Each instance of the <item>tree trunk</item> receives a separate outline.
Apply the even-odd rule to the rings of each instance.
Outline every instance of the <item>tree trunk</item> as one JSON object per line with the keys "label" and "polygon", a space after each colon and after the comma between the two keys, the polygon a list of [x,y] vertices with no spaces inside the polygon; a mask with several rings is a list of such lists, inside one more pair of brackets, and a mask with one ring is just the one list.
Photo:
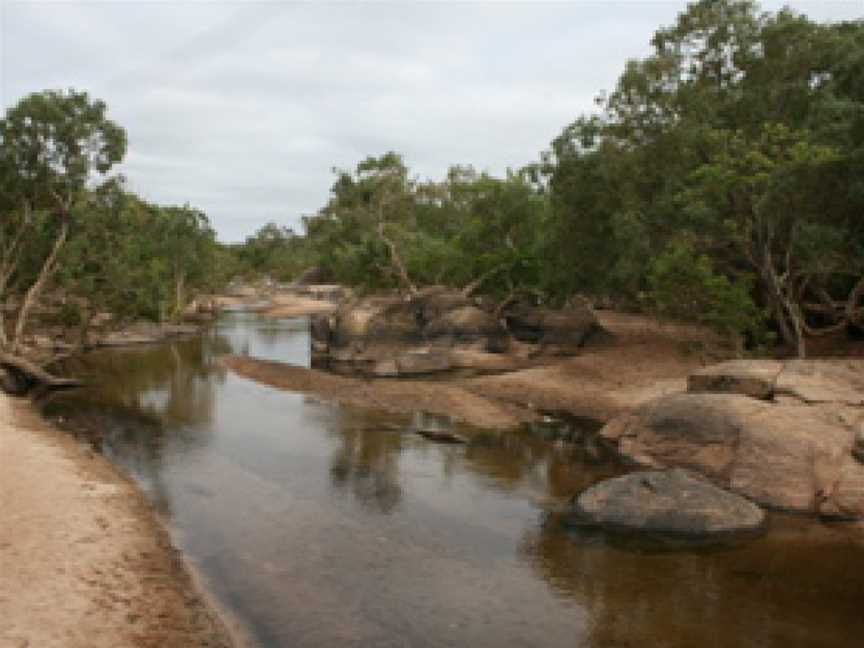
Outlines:
{"label": "tree trunk", "polygon": [[783,342],[796,351],[796,355],[800,358],[806,357],[806,344],[804,332],[803,316],[798,306],[788,296],[782,281],[771,264],[770,260],[766,260],[761,269],[761,273],[764,286],[763,294],[774,315]]}
{"label": "tree trunk", "polygon": [[19,311],[11,343],[12,353],[17,353],[22,343],[23,335],[30,312],[37,301],[41,293],[54,271],[57,258],[67,238],[69,228],[68,221],[64,219],[60,232],[49,255],[45,261],[36,280],[27,291]]}
{"label": "tree trunk", "polygon": [[5,320],[5,306],[6,292],[12,277],[16,270],[20,256],[21,246],[29,221],[29,208],[25,208],[25,218],[11,238],[11,241],[0,250],[0,349],[7,349],[9,342]]}
{"label": "tree trunk", "polygon": [[382,218],[378,224],[378,236],[383,241],[390,251],[391,261],[396,270],[404,289],[411,295],[417,294],[417,288],[410,279],[406,268],[399,254],[395,243],[386,236],[384,230],[384,222]]}
{"label": "tree trunk", "polygon": [[182,313],[185,306],[185,273],[179,272],[175,278],[175,308],[174,319],[178,320],[182,317]]}

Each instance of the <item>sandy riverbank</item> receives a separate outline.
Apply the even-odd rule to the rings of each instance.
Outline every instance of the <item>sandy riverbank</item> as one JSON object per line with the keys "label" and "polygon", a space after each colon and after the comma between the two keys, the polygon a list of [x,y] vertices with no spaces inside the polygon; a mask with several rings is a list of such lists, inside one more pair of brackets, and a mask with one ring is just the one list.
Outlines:
{"label": "sandy riverbank", "polygon": [[0,648],[172,648],[207,646],[216,648],[245,645],[239,628],[225,622],[203,598],[144,496],[105,459],[42,421],[31,409],[28,401],[0,395],[0,611]]}

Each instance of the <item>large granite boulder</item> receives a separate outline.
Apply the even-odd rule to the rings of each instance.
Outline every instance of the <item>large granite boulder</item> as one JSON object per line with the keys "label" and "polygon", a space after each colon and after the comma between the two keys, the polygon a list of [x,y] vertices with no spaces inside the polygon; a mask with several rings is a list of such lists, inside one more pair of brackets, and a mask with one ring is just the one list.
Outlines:
{"label": "large granite boulder", "polygon": [[600,328],[593,311],[586,306],[576,306],[561,310],[556,310],[520,305],[505,312],[505,319],[509,332],[519,341],[542,345],[549,352],[556,352],[562,354],[576,354],[591,334]]}
{"label": "large granite boulder", "polygon": [[695,537],[754,531],[764,526],[765,514],[759,507],[748,500],[695,477],[680,469],[638,472],[600,482],[584,491],[577,499],[571,519],[577,523],[597,526],[611,530],[642,531],[665,535]]}
{"label": "large granite boulder", "polygon": [[[855,457],[860,454],[860,444],[856,443],[857,425],[864,414],[857,389],[864,374],[864,364],[821,361],[791,361],[781,365],[769,361],[762,367],[745,364],[728,363],[690,377],[690,388],[698,391],[664,396],[608,423],[600,434],[614,445],[620,454],[640,466],[654,468],[683,467],[702,474],[717,485],[743,495],[767,507],[853,519],[864,518],[864,466]],[[768,377],[777,371],[772,383]]]}
{"label": "large granite boulder", "polygon": [[540,351],[547,353],[577,353],[589,334],[600,328],[592,311],[586,307],[574,307],[558,311],[522,305],[509,310],[506,317],[507,327],[492,306],[473,299],[460,291],[441,287],[430,287],[410,296],[389,295],[355,298],[344,301],[334,313],[312,318],[311,334],[316,363],[337,371],[378,376],[410,376],[443,371],[453,368],[484,371],[511,365],[483,357],[480,367],[470,367],[473,358],[480,358],[479,353],[503,354],[511,350],[512,336],[540,343]]}
{"label": "large granite boulder", "polygon": [[475,303],[471,298],[460,291],[451,289],[441,286],[431,286],[421,290],[411,298],[411,302],[419,320],[425,324],[434,321],[449,312],[466,307],[474,307]]}
{"label": "large granite boulder", "polygon": [[459,307],[441,314],[429,322],[424,329],[424,335],[427,340],[434,343],[441,343],[451,346],[461,344],[466,344],[480,343],[484,350],[492,352],[502,352],[506,350],[508,345],[508,334],[502,325],[493,315],[474,306],[467,305]]}
{"label": "large granite boulder", "polygon": [[330,343],[336,347],[364,347],[373,342],[396,341],[419,341],[421,337],[420,327],[413,310],[404,300],[397,296],[377,296],[349,301],[342,305],[331,318],[329,327]]}
{"label": "large granite boulder", "polygon": [[391,377],[420,375],[450,370],[455,365],[448,352],[467,349],[500,353],[507,349],[510,337],[502,324],[490,313],[476,306],[472,300],[460,292],[433,286],[411,297],[391,296],[376,296],[350,300],[342,304],[334,314],[313,318],[311,328],[313,349],[330,368],[337,371]]}

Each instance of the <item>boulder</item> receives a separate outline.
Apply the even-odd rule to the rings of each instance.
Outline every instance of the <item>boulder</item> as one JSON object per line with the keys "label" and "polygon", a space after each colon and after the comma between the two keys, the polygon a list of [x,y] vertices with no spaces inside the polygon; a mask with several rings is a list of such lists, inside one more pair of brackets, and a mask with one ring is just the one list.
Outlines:
{"label": "boulder", "polygon": [[331,333],[333,326],[331,315],[327,314],[315,314],[310,317],[310,335],[313,341],[322,344],[326,347],[329,346]]}
{"label": "boulder", "polygon": [[608,423],[600,432],[601,436],[612,443],[621,455],[639,465],[652,468],[684,467],[703,475],[717,485],[771,508],[845,518],[864,518],[864,467],[852,455],[854,436],[851,426],[831,407],[813,407],[794,400],[768,402],[737,394],[681,393],[662,397]]}
{"label": "boulder", "polygon": [[411,300],[419,319],[424,325],[437,319],[446,313],[465,307],[475,306],[473,300],[461,292],[441,286],[432,286],[420,290]]}
{"label": "boulder", "polygon": [[776,379],[775,394],[792,397],[800,401],[811,404],[826,403],[857,407],[864,406],[864,363],[859,360],[791,360],[785,362],[782,370]]}
{"label": "boulder", "polygon": [[765,524],[765,514],[759,507],[744,498],[717,487],[680,469],[639,472],[603,481],[589,488],[580,495],[575,504],[572,520],[580,524],[593,525],[612,530],[641,531],[676,536],[699,537],[759,530]]}
{"label": "boulder", "polygon": [[21,376],[0,367],[0,391],[13,395],[22,395],[26,394],[29,388],[26,380]]}
{"label": "boulder", "polygon": [[755,360],[733,360],[709,366],[695,372],[688,377],[688,391],[695,393],[701,392],[718,393],[734,393],[761,399],[770,399],[774,394],[776,381],[783,368],[783,364],[777,361]]}
{"label": "boulder", "polygon": [[424,336],[428,341],[446,340],[449,345],[482,342],[482,346],[485,350],[493,352],[503,352],[507,347],[507,332],[501,324],[494,316],[474,306],[467,305],[443,313],[428,323],[424,330]]}
{"label": "boulder", "polygon": [[553,347],[560,353],[576,353],[591,333],[598,329],[599,325],[592,310],[586,306],[575,306],[561,311],[548,309],[527,307],[523,305],[506,312],[505,319],[508,329],[515,339],[524,342],[541,344],[547,347]]}
{"label": "boulder", "polygon": [[331,342],[338,347],[357,345],[363,346],[374,340],[379,340],[403,337],[406,332],[419,339],[419,330],[413,312],[406,309],[406,305],[398,296],[364,298],[344,303],[334,314],[332,321]]}

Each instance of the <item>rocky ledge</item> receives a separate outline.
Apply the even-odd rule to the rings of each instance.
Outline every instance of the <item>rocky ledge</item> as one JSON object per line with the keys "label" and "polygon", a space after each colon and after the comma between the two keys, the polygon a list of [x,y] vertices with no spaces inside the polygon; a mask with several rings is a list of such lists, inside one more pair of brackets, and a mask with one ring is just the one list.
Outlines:
{"label": "rocky ledge", "polygon": [[424,375],[465,368],[491,372],[512,370],[525,366],[527,357],[533,354],[571,355],[577,353],[587,338],[600,328],[592,311],[586,305],[555,311],[515,303],[502,310],[494,304],[485,304],[461,292],[441,287],[429,287],[411,296],[381,295],[345,300],[334,313],[318,315],[312,319],[313,348],[318,359],[324,361],[331,370],[383,377],[398,377]]}
{"label": "rocky ledge", "polygon": [[684,468],[697,473],[719,487],[748,498],[763,507],[844,519],[864,519],[864,431],[864,361],[795,360],[783,362],[769,361],[731,361],[700,370],[689,377],[687,391],[658,398],[610,421],[600,433],[624,458],[641,467],[653,469]]}

